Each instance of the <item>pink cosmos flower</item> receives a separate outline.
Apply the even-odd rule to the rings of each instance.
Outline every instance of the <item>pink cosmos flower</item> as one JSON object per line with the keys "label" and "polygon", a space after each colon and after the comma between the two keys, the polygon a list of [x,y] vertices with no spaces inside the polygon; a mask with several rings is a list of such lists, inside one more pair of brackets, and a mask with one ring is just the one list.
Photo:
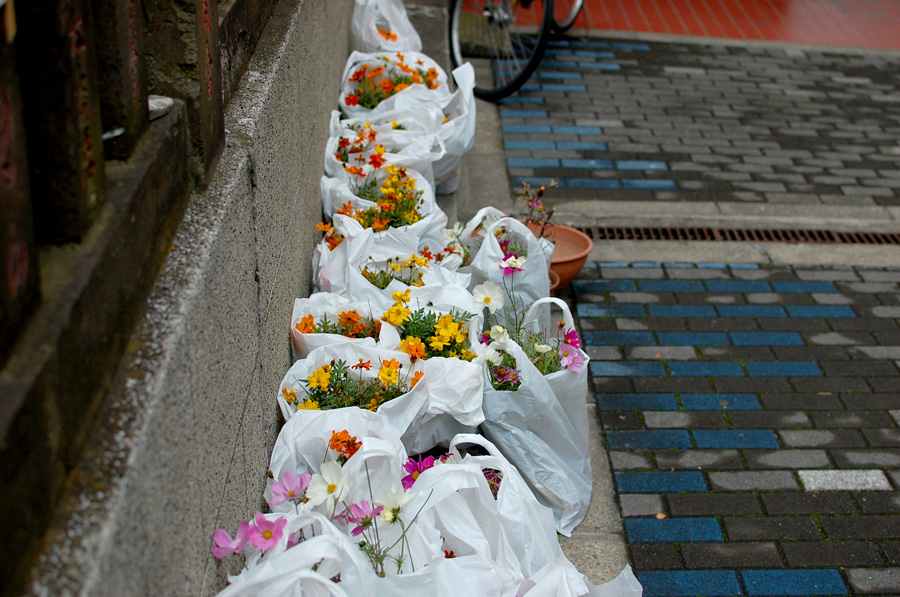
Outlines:
{"label": "pink cosmos flower", "polygon": [[578,336],[577,332],[574,328],[565,332],[564,337],[564,342],[576,348],[580,348],[580,340]]}
{"label": "pink cosmos flower", "polygon": [[281,517],[273,521],[267,520],[262,513],[257,512],[254,519],[255,525],[250,527],[248,537],[251,544],[263,551],[270,549],[276,545],[283,535],[283,531],[287,523],[287,518]]}
{"label": "pink cosmos flower", "polygon": [[525,270],[526,257],[519,257],[515,254],[511,254],[500,262],[499,266],[503,271],[503,275],[511,275],[512,273]]}
{"label": "pink cosmos flower", "polygon": [[245,521],[241,521],[238,526],[234,539],[232,540],[229,534],[223,529],[216,530],[213,536],[215,544],[212,549],[212,553],[217,560],[221,560],[227,555],[241,553],[246,546],[248,534],[250,527],[249,523]]}
{"label": "pink cosmos flower", "polygon": [[559,353],[561,357],[560,365],[565,368],[569,369],[575,373],[580,373],[581,368],[584,364],[584,359],[581,355],[579,350],[572,345],[563,343],[559,347]]}
{"label": "pink cosmos flower", "polygon": [[362,500],[359,504],[351,504],[349,507],[350,513],[347,517],[348,521],[358,525],[351,532],[352,536],[357,536],[361,534],[365,528],[368,528],[372,523],[374,518],[382,513],[384,507],[380,505],[375,508],[366,500]]}
{"label": "pink cosmos flower", "polygon": [[401,479],[404,490],[410,489],[414,484],[419,475],[426,470],[431,469],[434,465],[434,456],[429,456],[423,460],[421,454],[418,461],[411,458],[404,464],[404,468],[409,474]]}
{"label": "pink cosmos flower", "polygon": [[289,470],[284,473],[281,480],[272,485],[271,490],[272,497],[266,501],[273,506],[282,504],[288,501],[297,501],[303,498],[303,493],[311,480],[311,475],[305,472],[298,476],[294,472]]}

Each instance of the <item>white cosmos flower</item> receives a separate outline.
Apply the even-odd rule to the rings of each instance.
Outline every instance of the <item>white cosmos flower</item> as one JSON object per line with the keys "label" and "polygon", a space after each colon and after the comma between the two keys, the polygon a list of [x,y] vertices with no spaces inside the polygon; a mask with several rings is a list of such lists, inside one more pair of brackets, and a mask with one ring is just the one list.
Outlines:
{"label": "white cosmos flower", "polygon": [[375,501],[376,505],[383,506],[382,518],[385,522],[394,523],[402,508],[419,493],[416,491],[407,491],[392,489],[382,492]]}
{"label": "white cosmos flower", "polygon": [[551,346],[546,344],[535,344],[534,348],[535,350],[538,354],[542,354],[547,352],[551,350]]}
{"label": "white cosmos flower", "polygon": [[490,281],[485,282],[473,288],[474,304],[475,309],[480,313],[486,306],[493,315],[497,309],[503,308],[504,304],[504,299],[502,290],[497,285]]}
{"label": "white cosmos flower", "polygon": [[493,341],[502,344],[507,342],[510,338],[507,330],[501,326],[495,325],[491,327],[491,331],[490,336]]}
{"label": "white cosmos flower", "polygon": [[349,491],[352,480],[349,474],[344,471],[340,464],[334,461],[322,463],[319,473],[313,475],[307,488],[306,495],[311,505],[318,505],[328,501],[329,512],[333,512],[335,505],[343,499]]}
{"label": "white cosmos flower", "polygon": [[498,366],[502,363],[502,357],[498,351],[492,346],[489,346],[484,348],[484,356],[487,362],[489,362],[491,365]]}
{"label": "white cosmos flower", "polygon": [[508,275],[514,272],[525,270],[526,257],[510,256],[500,262],[499,266],[503,271],[504,275]]}

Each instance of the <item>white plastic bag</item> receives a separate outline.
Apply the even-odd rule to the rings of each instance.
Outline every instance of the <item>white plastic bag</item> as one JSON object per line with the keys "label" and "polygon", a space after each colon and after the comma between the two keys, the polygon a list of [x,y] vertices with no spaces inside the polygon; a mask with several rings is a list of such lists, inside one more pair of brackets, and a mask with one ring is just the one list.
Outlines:
{"label": "white plastic bag", "polygon": [[514,359],[520,380],[518,390],[502,391],[493,388],[487,367],[483,370],[485,377],[485,394],[483,408],[485,419],[480,430],[518,469],[540,502],[553,511],[558,531],[567,536],[586,514],[592,490],[592,475],[589,458],[578,432],[544,376],[538,371],[518,344],[511,340],[496,343]]}
{"label": "white plastic bag", "polygon": [[411,23],[401,0],[356,0],[351,26],[354,49],[361,52],[392,51],[411,51],[420,52],[422,48],[421,38]]}
{"label": "white plastic bag", "polygon": [[456,192],[461,176],[461,159],[474,146],[476,129],[476,106],[474,94],[474,70],[470,63],[466,63],[454,70],[452,74],[458,89],[442,107],[447,120],[441,125],[440,133],[445,145],[446,154],[434,163],[435,192],[439,194],[448,194]]}
{"label": "white plastic bag", "polygon": [[371,303],[356,303],[345,297],[332,293],[324,292],[314,294],[307,298],[301,298],[295,299],[292,315],[290,331],[293,356],[294,360],[305,358],[311,351],[321,346],[337,342],[347,342],[375,346],[378,337],[353,338],[333,333],[304,333],[302,320],[307,317],[312,316],[314,323],[320,322],[324,317],[333,323],[340,323],[341,313],[354,311],[361,317],[379,319],[382,312],[373,312]]}
{"label": "white plastic bag", "polygon": [[[352,176],[346,172],[345,166],[357,166],[367,173],[373,169],[369,157],[374,154],[376,145],[382,146],[385,151],[381,156],[386,164],[393,164],[421,173],[433,188],[434,184],[434,163],[442,158],[446,153],[444,141],[438,133],[441,125],[432,123],[441,114],[436,111],[419,110],[414,112],[414,118],[405,118],[398,114],[389,115],[401,118],[405,125],[392,118],[386,121],[371,123],[360,119],[340,120],[340,112],[333,110],[330,128],[331,136],[327,142],[324,162],[326,175],[333,178],[348,179]],[[341,152],[355,150],[345,156],[346,162],[341,159]],[[422,118],[425,122],[420,122],[417,118]]]}
{"label": "white plastic bag", "polygon": [[[405,109],[416,108],[427,105],[445,106],[451,97],[447,74],[435,60],[420,52],[387,52],[371,53],[353,52],[348,58],[342,78],[339,106],[346,118],[364,118],[394,110],[401,106]],[[390,75],[414,76],[422,79],[422,83],[414,83],[382,100],[376,106],[369,108],[359,103],[360,90],[358,82],[379,67]],[[435,74],[430,88],[425,75],[430,70]],[[418,74],[412,75],[410,69]]]}
{"label": "white plastic bag", "polygon": [[[501,324],[509,325],[518,316],[514,313],[525,309],[537,300],[548,296],[550,289],[548,260],[544,252],[544,247],[525,224],[507,216],[495,221],[486,227],[482,245],[473,258],[471,266],[461,269],[472,273],[471,288],[488,281],[505,290],[506,302],[502,310],[498,312]],[[525,265],[524,270],[505,274],[500,265],[506,255],[498,237],[498,232],[510,239],[524,251]],[[509,300],[510,295],[515,301]]]}
{"label": "white plastic bag", "polygon": [[[584,362],[577,372],[571,368],[563,368],[558,371],[544,376],[581,440],[586,454],[589,448],[589,423],[587,410],[589,357],[582,349],[576,348]],[[526,314],[524,320],[526,326],[534,326],[546,337],[551,337],[555,331],[547,327],[540,329],[538,323],[540,314],[543,309],[555,304],[563,314],[563,322],[566,330],[575,330],[574,320],[567,304],[561,299],[554,297],[547,297],[534,302]]]}
{"label": "white plastic bag", "polygon": [[[397,432],[409,452],[420,453],[440,444],[445,444],[460,430],[472,429],[483,420],[480,394],[475,395],[466,387],[461,394],[448,389],[453,374],[436,362],[432,367],[424,370],[425,375],[407,392],[378,406],[376,412],[386,417]],[[297,396],[295,402],[305,402],[307,395],[305,382],[320,366],[342,359],[349,367],[361,360],[370,362],[372,370],[357,369],[352,374],[365,379],[378,379],[378,368],[384,360],[395,359],[401,364],[400,377],[410,383],[413,378],[413,370],[408,356],[400,351],[349,343],[335,343],[319,347],[292,365],[282,381],[277,398],[283,417],[288,421],[298,418],[309,420],[311,411],[292,407],[286,399],[287,395]],[[433,371],[436,376],[429,385],[428,374]],[[473,384],[475,380],[469,380],[466,384]]]}
{"label": "white plastic bag", "polygon": [[[408,169],[405,175],[415,181],[416,189],[423,191],[417,209],[421,219],[413,223],[399,228],[415,234],[418,248],[430,247],[439,249],[445,245],[443,231],[447,225],[448,219],[445,213],[437,206],[433,189],[422,174]],[[320,183],[323,211],[330,220],[343,205],[350,203],[355,209],[364,210],[376,206],[376,203],[359,197],[354,190],[355,183],[346,178],[334,178],[323,176]],[[390,175],[387,171],[379,170],[370,174],[379,184]]]}

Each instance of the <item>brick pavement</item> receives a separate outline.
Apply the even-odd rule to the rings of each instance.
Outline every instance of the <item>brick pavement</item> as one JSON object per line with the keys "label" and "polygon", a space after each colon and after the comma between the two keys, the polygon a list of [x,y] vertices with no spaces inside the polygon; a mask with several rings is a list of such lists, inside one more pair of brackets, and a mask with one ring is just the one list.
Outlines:
{"label": "brick pavement", "polygon": [[509,173],[513,183],[559,181],[560,187],[547,194],[551,202],[569,199],[710,201],[808,205],[900,206],[900,82],[900,54],[856,54],[818,50],[590,39],[554,41],[534,78],[516,95],[503,101],[500,112]]}
{"label": "brick pavement", "polygon": [[610,457],[631,559],[647,596],[748,595],[900,595],[900,302],[900,269],[708,263],[642,263],[589,263],[564,295],[573,303],[591,363],[594,388]]}

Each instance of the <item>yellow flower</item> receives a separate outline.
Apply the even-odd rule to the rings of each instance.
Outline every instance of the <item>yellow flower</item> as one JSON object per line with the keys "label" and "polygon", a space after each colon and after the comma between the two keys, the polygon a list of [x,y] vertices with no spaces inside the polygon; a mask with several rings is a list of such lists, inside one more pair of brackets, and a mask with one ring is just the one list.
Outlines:
{"label": "yellow flower", "polygon": [[307,379],[311,388],[324,390],[328,390],[328,385],[330,381],[330,365],[324,365],[318,369],[310,376]]}
{"label": "yellow flower", "polygon": [[321,410],[317,402],[310,399],[308,399],[302,403],[297,405],[297,410]]}
{"label": "yellow flower", "polygon": [[446,342],[448,342],[459,334],[460,331],[458,323],[453,320],[453,316],[451,314],[447,314],[440,317],[435,327],[435,330],[440,337]]}
{"label": "yellow flower", "polygon": [[284,398],[289,404],[297,401],[297,393],[296,389],[287,390],[287,388],[282,388],[281,390]]}
{"label": "yellow flower", "polygon": [[399,377],[399,371],[401,364],[394,359],[388,359],[387,361],[383,361],[379,371],[379,379],[384,386],[392,385],[398,383]]}
{"label": "yellow flower", "polygon": [[373,400],[372,398],[366,407],[366,408],[371,411],[376,411],[380,404],[374,397]]}
{"label": "yellow flower", "polygon": [[468,348],[463,348],[459,355],[459,358],[466,361],[471,361],[475,359],[477,355]]}
{"label": "yellow flower", "polygon": [[398,326],[402,325],[407,320],[409,315],[411,315],[412,311],[401,304],[398,303],[389,308],[388,311],[383,314],[382,319],[393,325]]}
{"label": "yellow flower", "polygon": [[403,291],[394,291],[391,295],[392,299],[399,303],[408,303],[411,299],[411,293],[410,289],[407,289]]}
{"label": "yellow flower", "polygon": [[442,351],[445,345],[450,342],[437,336],[432,336],[434,337],[429,338],[429,345],[433,350],[438,351]]}

